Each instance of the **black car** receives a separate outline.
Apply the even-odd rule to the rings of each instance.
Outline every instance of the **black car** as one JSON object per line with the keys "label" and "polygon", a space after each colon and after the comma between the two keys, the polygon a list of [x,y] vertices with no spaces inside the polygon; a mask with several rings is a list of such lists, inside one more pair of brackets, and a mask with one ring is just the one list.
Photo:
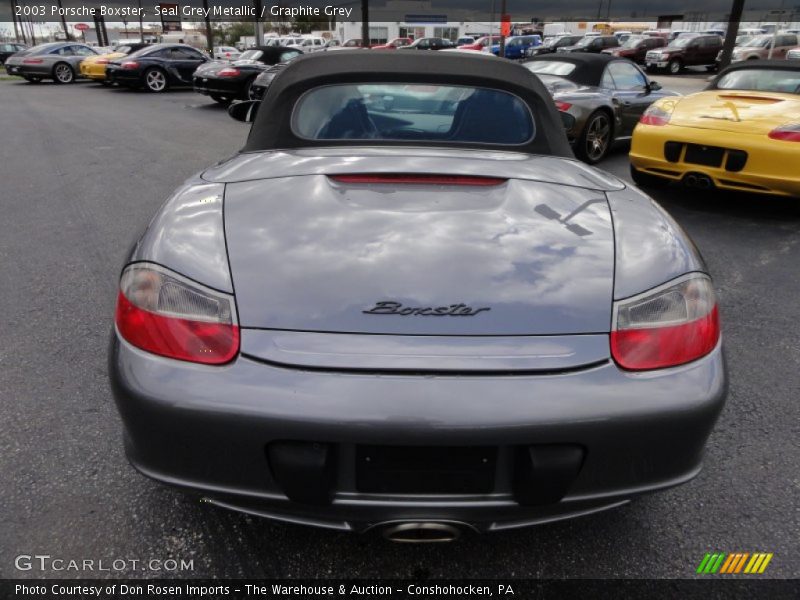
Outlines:
{"label": "black car", "polygon": [[526,56],[531,57],[557,52],[559,48],[573,46],[579,42],[584,36],[582,35],[565,35],[553,39],[542,45],[528,48],[526,52]]}
{"label": "black car", "polygon": [[528,59],[521,64],[536,75],[550,93],[561,116],[568,138],[578,158],[590,164],[595,164],[604,159],[615,142],[629,139],[644,111],[654,102],[668,96],[678,96],[675,92],[663,90],[657,82],[649,80],[641,68],[628,59],[616,57],[608,54],[558,53]]}
{"label": "black car", "polygon": [[209,96],[214,100],[222,104],[227,104],[236,99],[251,99],[252,95],[251,88],[258,75],[270,67],[279,63],[285,63],[300,55],[302,51],[296,48],[280,46],[262,46],[247,50],[236,60],[232,62],[224,61],[215,61],[200,65],[195,72],[193,78],[194,91]]}
{"label": "black car", "polygon": [[257,76],[250,87],[250,99],[255,100],[262,100],[268,88],[274,79],[289,63],[279,63],[267,69]]}
{"label": "black car", "polygon": [[426,37],[424,38],[419,38],[409,45],[398,48],[400,50],[438,50],[450,48],[455,48],[454,44],[449,39],[434,37]]}
{"label": "black car", "polygon": [[129,87],[143,87],[149,91],[159,93],[171,87],[192,86],[192,77],[197,67],[211,59],[193,47],[183,44],[155,44],[109,63],[106,68],[106,78],[109,82]]}
{"label": "black car", "polygon": [[0,43],[0,65],[4,64],[7,58],[16,53],[27,48],[24,44],[16,43]]}
{"label": "black car", "polygon": [[570,52],[600,53],[604,50],[619,47],[620,45],[618,38],[613,35],[600,35],[598,36],[585,36],[574,45],[559,47],[557,53]]}

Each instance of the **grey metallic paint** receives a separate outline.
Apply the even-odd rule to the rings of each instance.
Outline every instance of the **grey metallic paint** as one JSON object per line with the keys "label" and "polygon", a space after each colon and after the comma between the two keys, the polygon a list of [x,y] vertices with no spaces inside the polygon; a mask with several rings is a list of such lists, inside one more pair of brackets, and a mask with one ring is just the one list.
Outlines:
{"label": "grey metallic paint", "polygon": [[[602,192],[512,179],[503,185],[487,188],[339,184],[320,174],[226,184],[225,223],[231,268],[241,327],[409,335],[562,335],[607,332],[611,321],[614,245],[608,205]],[[361,312],[380,300],[394,300],[410,306],[446,306],[459,303],[492,308],[473,317],[366,315]],[[564,217],[575,212],[571,222],[589,232],[584,236],[577,235],[559,220],[546,217],[535,210],[543,204]],[[454,172],[453,164],[443,172]]]}
{"label": "grey metallic paint", "polygon": [[[109,362],[114,394],[125,425],[126,452],[132,464],[143,473],[162,482],[185,487],[226,502],[230,508],[266,510],[271,516],[318,525],[363,529],[376,522],[397,519],[451,519],[465,521],[485,530],[609,505],[643,493],[683,483],[699,473],[705,441],[724,403],[727,381],[721,347],[698,361],[675,368],[639,374],[625,373],[610,362],[572,373],[544,375],[419,376],[315,371],[276,367],[242,356],[225,367],[209,367],[165,359],[137,350],[113,335]],[[311,439],[340,443],[345,457],[357,443],[424,445],[501,445],[499,472],[509,464],[509,445],[535,443],[582,443],[587,449],[586,463],[566,498],[554,506],[522,507],[512,500],[508,479],[502,477],[495,494],[488,496],[411,497],[358,494],[346,460],[341,460],[338,491],[332,505],[319,508],[288,502],[270,473],[264,450],[268,441],[287,439]]]}
{"label": "grey metallic paint", "polygon": [[[96,51],[85,45],[75,42],[66,42],[58,44],[48,44],[46,48],[38,46],[24,50],[13,55],[5,63],[6,71],[11,75],[10,68],[19,69],[12,74],[23,77],[38,77],[44,79],[54,79],[54,67],[60,63],[66,63],[72,68],[75,79],[81,78],[80,63],[88,56],[64,56],[50,53],[63,47],[70,46],[76,46],[89,49],[96,55]],[[25,64],[25,59],[34,57],[42,60],[42,64]]]}
{"label": "grey metallic paint", "polygon": [[[209,366],[167,359],[136,349],[114,332],[108,357],[113,393],[124,424],[126,453],[137,470],[162,482],[192,489],[224,507],[295,522],[360,531],[382,522],[402,520],[462,521],[483,532],[574,516],[619,505],[633,496],[683,483],[700,472],[704,444],[725,401],[727,378],[721,343],[706,357],[678,367],[636,373],[623,371],[611,359],[609,340],[613,302],[706,266],[685,234],[653,201],[612,176],[570,159],[485,150],[351,147],[241,153],[196,177],[165,203],[132,253],[131,260],[150,260],[219,290],[235,292],[241,335],[240,354],[226,366]],[[416,446],[491,446],[497,448],[496,480],[491,494],[407,495],[358,492],[354,460],[357,444]],[[270,469],[266,446],[286,439],[334,444],[338,456],[332,504],[318,506],[289,501]],[[515,501],[513,477],[517,448],[544,444],[566,445],[586,451],[580,471],[562,501],[530,507]],[[326,175],[406,173],[491,176],[509,180],[489,188],[342,184]],[[470,317],[378,316],[361,312],[384,299],[415,306],[462,303],[492,309]]]}
{"label": "grey metallic paint", "polygon": [[150,261],[167,266],[183,275],[210,287],[229,293],[233,293],[223,228],[223,203],[224,185],[207,183],[197,178],[189,180],[174,193],[164,204],[131,250],[128,262]]}

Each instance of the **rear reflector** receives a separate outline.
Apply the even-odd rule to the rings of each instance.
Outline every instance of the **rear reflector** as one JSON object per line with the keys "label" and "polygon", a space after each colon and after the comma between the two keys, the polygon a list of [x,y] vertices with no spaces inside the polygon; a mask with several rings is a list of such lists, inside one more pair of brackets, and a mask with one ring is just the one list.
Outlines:
{"label": "rear reflector", "polygon": [[117,302],[115,322],[120,335],[129,343],[145,351],[175,359],[206,364],[223,364],[232,360],[239,351],[239,334],[232,297],[200,285],[160,266],[146,263],[136,263],[126,268],[122,274]]}
{"label": "rear reflector", "polygon": [[788,123],[777,128],[771,131],[768,135],[769,138],[777,140],[785,141],[800,142],[800,123]]}
{"label": "rear reflector", "polygon": [[646,125],[661,126],[667,125],[670,121],[671,113],[664,109],[654,105],[651,105],[643,114],[640,118],[639,123]]}
{"label": "rear reflector", "polygon": [[632,298],[615,303],[614,325],[610,337],[612,356],[619,366],[628,370],[651,370],[681,365],[695,360],[711,352],[718,342],[720,335],[719,318],[715,295],[709,278],[701,274],[693,274]]}
{"label": "rear reflector", "polygon": [[332,175],[328,178],[340,183],[357,184],[385,184],[430,185],[469,186],[496,186],[506,183],[507,179],[477,176],[460,176],[417,174],[347,174],[343,175]]}

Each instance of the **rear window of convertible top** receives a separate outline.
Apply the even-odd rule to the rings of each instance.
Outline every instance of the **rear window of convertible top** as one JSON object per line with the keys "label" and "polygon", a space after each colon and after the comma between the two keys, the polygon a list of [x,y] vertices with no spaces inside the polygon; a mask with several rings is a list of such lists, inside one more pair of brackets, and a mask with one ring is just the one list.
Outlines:
{"label": "rear window of convertible top", "polygon": [[527,105],[518,97],[508,92],[487,88],[465,86],[392,83],[371,84],[334,84],[311,89],[301,96],[294,109],[292,117],[292,129],[297,137],[313,140],[349,140],[469,143],[504,145],[524,145],[535,137],[534,119]]}

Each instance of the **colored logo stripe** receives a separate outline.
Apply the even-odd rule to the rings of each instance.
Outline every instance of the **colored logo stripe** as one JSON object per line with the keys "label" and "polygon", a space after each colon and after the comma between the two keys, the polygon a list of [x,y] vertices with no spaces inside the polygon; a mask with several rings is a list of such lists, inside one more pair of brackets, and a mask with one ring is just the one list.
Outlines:
{"label": "colored logo stripe", "polygon": [[755,553],[739,552],[727,554],[719,553],[706,553],[698,567],[696,573],[701,574],[738,574],[742,573],[749,574],[762,574],[773,557],[773,553]]}
{"label": "colored logo stripe", "polygon": [[706,553],[697,570],[697,574],[711,574],[716,573],[726,555],[725,553]]}

